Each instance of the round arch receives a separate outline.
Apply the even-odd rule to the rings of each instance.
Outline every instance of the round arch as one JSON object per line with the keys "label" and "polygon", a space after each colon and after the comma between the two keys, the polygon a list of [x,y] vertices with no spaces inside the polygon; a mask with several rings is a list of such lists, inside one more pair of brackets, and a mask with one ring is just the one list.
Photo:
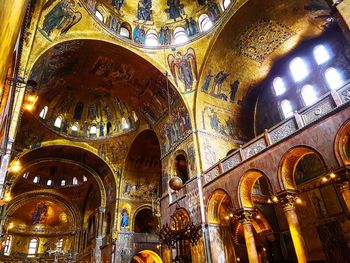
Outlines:
{"label": "round arch", "polygon": [[238,197],[239,205],[243,208],[253,208],[254,204],[252,196],[252,191],[254,186],[258,179],[262,178],[261,177],[265,178],[271,191],[272,191],[272,187],[269,179],[266,175],[266,174],[259,170],[247,170],[240,179],[240,181],[238,187]]}
{"label": "round arch", "polygon": [[206,211],[207,215],[207,222],[212,224],[225,225],[229,224],[229,219],[233,217],[233,209],[232,202],[230,197],[226,191],[222,189],[216,189],[210,196],[210,197],[207,202],[207,207]]}
{"label": "round arch", "polygon": [[146,212],[146,214],[141,218],[144,220],[149,224],[150,218],[146,218],[151,215],[149,214],[150,212],[152,217],[154,220],[154,222],[152,222],[157,224],[154,226],[154,230],[158,229],[157,228],[158,222],[158,218],[153,215],[152,207],[148,205],[144,205],[136,209],[133,216],[132,225],[133,231],[136,233],[153,233],[151,232],[145,231],[147,232],[141,231],[137,232],[136,229],[136,227],[138,227],[137,221],[139,214],[140,216],[142,212]]}
{"label": "round arch", "polygon": [[308,146],[299,145],[301,146],[296,146],[288,150],[283,156],[279,164],[278,177],[279,184],[282,191],[287,190],[297,190],[297,187],[295,181],[294,175],[296,166],[301,159],[305,156],[309,154],[315,154],[320,160],[325,168],[327,169],[325,162],[321,154],[318,151]]}
{"label": "round arch", "polygon": [[131,262],[134,263],[161,263],[163,262],[159,255],[155,252],[151,250],[143,250],[134,255],[134,256]]}
{"label": "round arch", "polygon": [[336,158],[339,164],[348,165],[350,164],[350,119],[346,120],[348,121],[345,121],[338,131],[335,138],[334,146],[334,150]]}

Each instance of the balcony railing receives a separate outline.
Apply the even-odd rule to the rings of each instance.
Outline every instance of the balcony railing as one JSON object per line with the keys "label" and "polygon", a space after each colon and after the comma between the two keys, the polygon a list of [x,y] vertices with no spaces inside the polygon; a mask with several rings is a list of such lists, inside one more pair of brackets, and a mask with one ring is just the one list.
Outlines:
{"label": "balcony railing", "polygon": [[314,104],[299,111],[294,113],[292,117],[287,119],[273,127],[267,130],[262,134],[242,146],[234,152],[217,163],[204,172],[202,177],[204,185],[208,184],[216,178],[238,166],[241,163],[255,156],[261,152],[284,139],[289,137],[340,107],[346,104],[350,101],[350,82],[348,82],[336,91],[332,91],[326,94],[322,97]]}

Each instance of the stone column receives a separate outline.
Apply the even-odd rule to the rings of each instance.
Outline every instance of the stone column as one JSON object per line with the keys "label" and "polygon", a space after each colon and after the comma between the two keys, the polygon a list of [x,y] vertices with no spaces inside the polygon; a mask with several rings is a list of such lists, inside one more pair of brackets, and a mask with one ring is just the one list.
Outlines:
{"label": "stone column", "polygon": [[96,241],[95,250],[95,262],[101,262],[101,248],[100,248],[103,244],[103,225],[105,209],[104,207],[99,207],[98,212],[98,224]]}
{"label": "stone column", "polygon": [[298,219],[295,206],[296,200],[296,193],[285,192],[278,195],[281,204],[285,214],[289,227],[290,232],[294,246],[297,257],[299,263],[305,263],[307,258],[306,253],[305,243],[301,232],[301,228]]}
{"label": "stone column", "polygon": [[252,210],[244,210],[242,209],[235,213],[236,219],[238,219],[243,226],[244,232],[245,241],[249,260],[250,263],[258,263],[259,259],[258,255],[255,241],[254,236],[253,224],[252,224],[255,212]]}

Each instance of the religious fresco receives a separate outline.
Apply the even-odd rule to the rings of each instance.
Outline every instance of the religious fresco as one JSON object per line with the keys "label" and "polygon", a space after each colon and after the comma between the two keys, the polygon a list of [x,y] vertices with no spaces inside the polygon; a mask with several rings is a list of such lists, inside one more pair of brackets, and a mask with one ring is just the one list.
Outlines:
{"label": "religious fresco", "polygon": [[45,12],[50,9],[50,10],[44,17],[41,27],[38,28],[38,30],[47,40],[52,41],[52,37],[51,35],[54,31],[58,36],[66,34],[71,28],[81,20],[82,16],[81,12],[76,10],[76,4],[74,0],[48,0],[45,4],[41,10]]}
{"label": "religious fresco", "polygon": [[224,101],[228,101],[232,103],[235,101],[237,91],[240,83],[239,80],[235,80],[231,83],[229,85],[228,80],[228,78],[230,74],[222,70],[216,73],[217,74],[212,74],[212,70],[208,70],[207,75],[206,73],[205,79],[201,87],[201,91],[215,98],[220,99]]}
{"label": "religious fresco", "polygon": [[45,201],[38,203],[36,207],[35,211],[32,217],[32,224],[45,223],[46,219],[48,215],[48,205]]}
{"label": "religious fresco", "polygon": [[165,10],[166,13],[168,13],[170,19],[173,19],[175,22],[177,18],[183,18],[184,14],[185,16],[184,8],[184,4],[181,4],[181,0],[167,0],[167,2],[168,8],[166,9]]}
{"label": "religious fresco", "polygon": [[122,208],[121,215],[120,228],[123,230],[127,230],[129,227],[129,213],[127,208],[124,208],[123,210]]}
{"label": "religious fresco", "polygon": [[313,154],[309,154],[302,157],[302,158],[298,163],[295,169],[295,181],[296,185],[298,185],[318,177],[326,173],[327,172],[324,166],[324,165],[317,155]]}
{"label": "religious fresco", "polygon": [[169,54],[167,58],[168,64],[176,86],[180,88],[182,93],[185,94],[194,91],[194,87],[193,86],[194,82],[198,80],[197,64],[195,52],[193,48],[188,48],[185,54],[180,51],[174,51],[174,54]]}
{"label": "religious fresco", "polygon": [[137,18],[138,20],[147,21],[151,21],[152,19],[152,0],[139,0],[138,3],[137,14]]}
{"label": "religious fresco", "polygon": [[143,180],[139,179],[135,182],[130,181],[126,180],[124,182],[122,195],[126,198],[136,199],[146,201],[150,201],[153,199],[157,199],[158,195],[158,182],[154,182],[150,181],[146,178]]}
{"label": "religious fresco", "polygon": [[179,104],[172,110],[170,116],[167,116],[156,128],[160,136],[160,141],[162,157],[163,156],[173,149],[180,143],[189,135],[192,133],[190,118],[188,113],[186,109],[183,105]]}

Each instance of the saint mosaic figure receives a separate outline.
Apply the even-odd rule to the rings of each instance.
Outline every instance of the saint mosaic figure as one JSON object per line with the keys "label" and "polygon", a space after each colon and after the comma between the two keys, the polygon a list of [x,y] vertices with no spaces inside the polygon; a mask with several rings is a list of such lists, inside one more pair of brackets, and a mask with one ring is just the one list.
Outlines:
{"label": "saint mosaic figure", "polygon": [[170,19],[174,19],[175,22],[176,20],[176,19],[180,17],[182,18],[184,14],[183,7],[184,9],[184,5],[180,3],[180,0],[168,0],[167,3],[167,5],[170,7],[165,10],[169,15]]}
{"label": "saint mosaic figure", "polygon": [[123,5],[125,0],[112,0],[112,5],[119,11],[120,11]]}
{"label": "saint mosaic figure", "polygon": [[152,0],[139,0],[138,4],[137,17],[138,20],[151,21],[152,10]]}
{"label": "saint mosaic figure", "polygon": [[46,202],[40,202],[37,206],[32,218],[32,223],[35,224],[43,222],[47,218],[48,214],[48,206]]}
{"label": "saint mosaic figure", "polygon": [[198,33],[198,29],[196,21],[191,17],[190,19],[186,19],[186,31],[187,35],[191,37],[192,36]]}
{"label": "saint mosaic figure", "polygon": [[[83,15],[78,11],[74,11],[75,3],[73,0],[61,0],[54,6],[52,10],[45,15],[43,23],[42,28],[38,28],[42,35],[50,41],[51,41],[50,37],[52,32],[56,29],[59,29],[61,36],[68,32],[70,28],[80,21]],[[43,6],[43,11],[49,8],[53,3],[58,0],[50,0]]]}
{"label": "saint mosaic figure", "polygon": [[129,226],[129,215],[127,210],[125,209],[123,209],[121,213],[121,228],[125,228]]}
{"label": "saint mosaic figure", "polygon": [[193,48],[189,48],[186,53],[187,54],[182,55],[182,52],[178,51],[175,55],[172,54],[168,55],[168,64],[175,82],[176,86],[178,86],[178,79],[181,81],[184,87],[184,92],[191,92],[193,87],[194,80],[197,80],[198,78],[196,59],[195,52]]}

